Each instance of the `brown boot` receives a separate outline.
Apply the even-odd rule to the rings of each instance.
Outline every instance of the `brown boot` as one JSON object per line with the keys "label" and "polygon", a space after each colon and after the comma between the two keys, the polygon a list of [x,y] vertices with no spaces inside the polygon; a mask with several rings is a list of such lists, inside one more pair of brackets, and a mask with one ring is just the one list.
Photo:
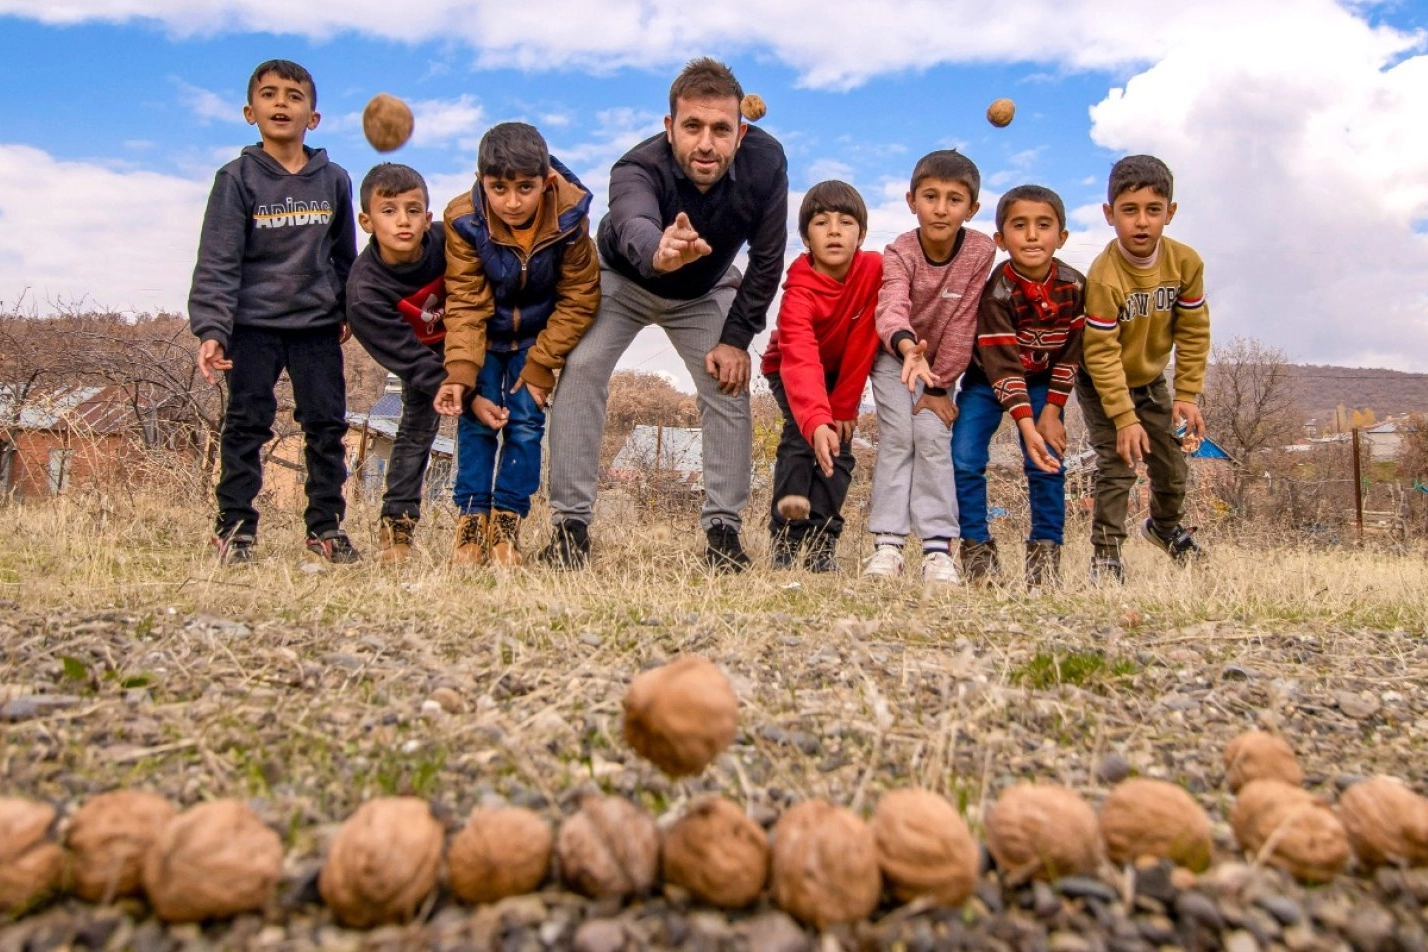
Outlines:
{"label": "brown boot", "polygon": [[485,511],[460,516],[457,523],[452,563],[458,565],[475,566],[484,565],[488,561],[489,539],[489,516]]}
{"label": "brown boot", "polygon": [[382,516],[379,523],[378,562],[394,564],[407,562],[410,558],[413,538],[417,520],[406,516]]}
{"label": "brown boot", "polygon": [[492,513],[490,524],[490,539],[489,560],[492,565],[512,567],[523,565],[524,560],[519,548],[519,535],[521,518],[517,513],[498,510]]}
{"label": "brown boot", "polygon": [[1057,585],[1060,577],[1060,557],[1061,545],[1047,539],[1027,542],[1025,568],[1026,582],[1029,589],[1036,590]]}

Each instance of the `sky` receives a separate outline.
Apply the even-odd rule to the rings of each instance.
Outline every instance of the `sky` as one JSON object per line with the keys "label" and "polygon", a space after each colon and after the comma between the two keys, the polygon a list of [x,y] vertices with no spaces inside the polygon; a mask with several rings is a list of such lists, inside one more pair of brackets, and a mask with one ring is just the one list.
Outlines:
{"label": "sky", "polygon": [[[491,123],[531,121],[595,195],[594,218],[603,213],[610,165],[630,146],[661,130],[669,84],[685,61],[701,54],[721,58],[770,108],[760,125],[783,142],[790,164],[790,262],[802,250],[791,218],[808,186],[831,177],[854,183],[871,207],[867,248],[878,250],[916,224],[904,200],[913,163],[930,149],[956,147],[979,164],[983,206],[970,225],[991,233],[997,197],[1017,183],[1047,184],[1066,200],[1071,235],[1061,257],[1083,271],[1113,236],[1101,213],[1107,172],[1117,157],[1145,151],[1162,157],[1175,173],[1178,212],[1167,232],[1203,255],[1214,338],[1254,337],[1298,361],[1428,372],[1428,0],[1211,0],[1175,4],[1142,0],[1024,0],[994,7],[969,0],[732,0],[694,6],[646,0],[425,0],[294,3],[290,0],[0,0],[0,308],[30,313],[99,308],[129,313],[183,312],[206,198],[216,169],[258,138],[241,116],[248,74],[264,58],[293,58],[314,72],[322,120],[307,139],[359,179],[382,158],[408,163],[428,177],[435,212],[472,184],[477,141]],[[384,90],[410,102],[417,118],[412,142],[383,158],[362,139],[360,113],[369,97]],[[686,390],[691,379],[661,333],[652,329],[636,340],[621,367],[669,373]],[[1001,130],[985,121],[985,107],[998,96],[1017,101],[1016,120]]]}

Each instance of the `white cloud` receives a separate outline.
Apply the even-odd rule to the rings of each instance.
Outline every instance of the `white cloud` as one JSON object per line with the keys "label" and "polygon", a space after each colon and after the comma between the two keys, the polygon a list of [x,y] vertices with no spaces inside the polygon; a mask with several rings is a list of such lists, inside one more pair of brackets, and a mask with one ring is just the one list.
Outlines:
{"label": "white cloud", "polygon": [[230,102],[217,93],[197,86],[175,77],[172,80],[177,87],[181,105],[199,125],[208,125],[214,122],[245,124],[242,102]]}

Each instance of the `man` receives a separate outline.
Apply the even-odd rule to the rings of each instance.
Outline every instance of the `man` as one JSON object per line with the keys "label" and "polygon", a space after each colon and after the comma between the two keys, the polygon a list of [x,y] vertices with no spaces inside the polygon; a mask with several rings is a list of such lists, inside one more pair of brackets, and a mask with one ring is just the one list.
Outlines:
{"label": "man", "polygon": [[[561,377],[550,420],[550,497],[555,531],[541,558],[556,567],[579,568],[586,565],[610,375],[639,330],[652,324],[663,328],[696,382],[702,429],[705,492],[700,522],[707,535],[706,560],[715,570],[739,571],[750,563],[738,536],[750,489],[752,429],[749,400],[750,342],[762,329],[782,273],[787,234],[787,160],[775,138],[744,123],[740,113],[741,87],[727,66],[706,57],[690,62],[672,84],[664,132],[633,147],[612,169],[608,211],[598,227],[597,243],[601,258],[601,308],[594,324],[571,354]],[[744,243],[749,244],[747,276],[731,264]]]}

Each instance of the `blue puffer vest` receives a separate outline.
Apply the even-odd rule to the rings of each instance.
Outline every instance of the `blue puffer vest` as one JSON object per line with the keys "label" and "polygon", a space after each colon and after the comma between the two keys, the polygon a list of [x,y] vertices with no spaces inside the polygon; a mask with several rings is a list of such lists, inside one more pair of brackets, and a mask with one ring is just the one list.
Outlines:
{"label": "blue puffer vest", "polygon": [[591,194],[568,168],[552,155],[551,168],[584,193],[575,204],[559,210],[557,234],[540,234],[528,259],[524,259],[519,247],[493,239],[487,218],[479,176],[472,190],[473,213],[452,219],[452,226],[472,247],[478,256],[494,297],[495,310],[486,327],[487,348],[494,351],[509,352],[525,349],[533,344],[553,313],[565,250],[580,232],[580,223],[589,213]]}

